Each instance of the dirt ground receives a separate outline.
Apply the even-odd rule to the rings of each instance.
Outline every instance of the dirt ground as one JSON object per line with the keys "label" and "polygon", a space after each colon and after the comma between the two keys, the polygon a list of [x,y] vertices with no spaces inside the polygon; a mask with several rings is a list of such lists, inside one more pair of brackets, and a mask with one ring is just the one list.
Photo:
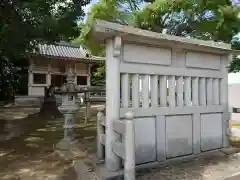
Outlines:
{"label": "dirt ground", "polygon": [[[58,143],[63,136],[63,128],[62,130],[63,120],[61,119],[53,121],[51,118],[50,120],[46,120],[42,127],[33,131],[27,135],[17,138],[5,141],[0,143],[0,179],[3,180],[76,180],[76,175],[74,170],[72,161],[66,161],[60,158],[54,150],[54,146]],[[78,113],[77,117],[76,139],[78,139],[82,147],[83,155],[79,154],[79,158],[84,158],[86,154],[85,151],[94,152],[95,150],[93,145],[95,140],[96,134],[95,127],[95,122],[94,118],[86,124],[84,125],[83,110]],[[18,108],[14,109],[5,109],[0,112],[1,113],[0,120],[4,118],[10,120],[16,120],[21,121],[21,118],[26,118],[27,114],[32,112],[36,112],[36,109],[31,109],[29,108],[25,109]],[[38,123],[39,119],[35,122]],[[32,119],[33,121],[36,119]]]}
{"label": "dirt ground", "polygon": [[[76,175],[72,161],[68,161],[61,159],[55,151],[54,147],[63,137],[63,119],[53,120],[52,119],[46,120],[46,118],[39,128],[31,131],[29,134],[13,139],[0,142],[0,180],[76,180]],[[161,167],[155,169],[147,170],[137,173],[137,180],[143,180],[151,179],[156,180],[175,180],[179,179],[184,180],[221,180],[232,175],[240,172],[240,154],[227,155],[220,153],[213,155],[197,158],[188,162],[182,162],[178,164]],[[96,152],[96,111],[92,114],[93,119],[86,124],[84,122],[84,109],[82,109],[77,113],[76,125],[76,138],[81,146],[81,152],[76,159],[80,159],[93,154]],[[0,121],[4,119],[19,121],[23,118],[27,118],[27,114],[36,113],[37,109],[33,108],[17,109],[0,109]],[[32,118],[32,120],[39,124],[41,120]]]}

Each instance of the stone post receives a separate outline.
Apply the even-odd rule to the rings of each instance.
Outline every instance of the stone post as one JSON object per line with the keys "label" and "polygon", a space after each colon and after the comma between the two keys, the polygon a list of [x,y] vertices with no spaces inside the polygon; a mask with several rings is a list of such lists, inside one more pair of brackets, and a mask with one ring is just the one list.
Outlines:
{"label": "stone post", "polygon": [[32,91],[33,79],[33,70],[32,72],[33,66],[33,60],[30,59],[29,62],[28,79],[28,95],[32,95]]}
{"label": "stone post", "polygon": [[101,144],[100,137],[101,139],[101,134],[105,134],[104,129],[104,128],[101,123],[103,122],[101,121],[105,121],[104,112],[105,108],[104,107],[100,107],[98,108],[97,119],[97,152],[98,158],[99,160],[103,160],[104,158],[104,146],[105,145]]}
{"label": "stone post", "polygon": [[47,81],[47,86],[50,86],[51,84],[51,64],[48,64],[48,71],[47,76],[47,80],[46,83]]}
{"label": "stone post", "polygon": [[232,121],[232,118],[233,108],[234,107],[230,106],[228,108],[229,113],[228,114],[228,118],[229,124],[228,122],[229,125],[227,129],[227,136],[231,136],[231,132],[232,124],[231,125]]}
{"label": "stone post", "polygon": [[115,171],[120,169],[121,167],[121,160],[118,155],[115,154],[112,150],[112,142],[120,139],[120,135],[113,130],[113,123],[111,123],[115,120],[119,120],[120,116],[120,69],[121,49],[122,45],[121,41],[121,37],[114,37],[116,38],[107,40],[106,57],[106,69],[107,67],[106,76],[106,127],[105,150],[105,164],[108,171]]}
{"label": "stone post", "polygon": [[135,132],[134,123],[134,116],[133,112],[127,112],[125,115],[125,125],[124,144],[125,149],[124,168],[124,180],[135,180],[135,138],[134,136]]}
{"label": "stone post", "polygon": [[86,89],[85,93],[84,94],[85,97],[84,98],[85,103],[86,107],[85,112],[85,122],[86,124],[91,117],[91,107],[90,96],[90,92]]}

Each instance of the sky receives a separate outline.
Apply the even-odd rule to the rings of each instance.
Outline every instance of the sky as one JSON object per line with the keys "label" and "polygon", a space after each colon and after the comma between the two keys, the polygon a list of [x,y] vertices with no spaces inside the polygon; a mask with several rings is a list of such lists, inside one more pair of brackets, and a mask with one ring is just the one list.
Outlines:
{"label": "sky", "polygon": [[[89,11],[92,5],[98,2],[98,0],[91,0],[91,3],[90,3],[86,6],[84,8],[85,13],[87,14]],[[240,4],[240,0],[232,0],[233,4],[238,5]],[[141,7],[143,7],[145,3],[143,3],[143,6]]]}
{"label": "sky", "polygon": [[87,6],[84,7],[85,16],[85,20],[87,15],[87,14],[90,10],[92,5],[98,2],[98,0],[91,0],[91,4],[90,2]]}
{"label": "sky", "polygon": [[[231,84],[240,83],[240,73],[230,73],[229,76],[229,84]],[[84,7],[84,12],[86,13],[85,18],[86,20],[86,16],[87,14],[90,10],[92,5],[98,2],[98,0],[91,0],[91,3]],[[232,2],[236,3],[237,1],[237,4],[240,3],[240,0],[235,0]]]}
{"label": "sky", "polygon": [[[87,14],[90,10],[92,5],[98,2],[100,0],[91,0],[91,4],[90,2],[87,6],[84,7],[85,16],[84,20],[86,20]],[[146,3],[142,3],[144,4],[140,5],[140,8],[143,8]]]}

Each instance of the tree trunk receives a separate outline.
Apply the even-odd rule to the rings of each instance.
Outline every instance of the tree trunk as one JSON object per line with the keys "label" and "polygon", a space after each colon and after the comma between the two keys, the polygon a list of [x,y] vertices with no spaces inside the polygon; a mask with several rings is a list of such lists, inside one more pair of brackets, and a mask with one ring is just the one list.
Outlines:
{"label": "tree trunk", "polygon": [[63,116],[60,111],[59,111],[57,106],[56,99],[54,96],[50,96],[52,97],[44,98],[44,102],[42,104],[40,111],[40,116],[43,116],[47,118],[59,118],[63,117]]}

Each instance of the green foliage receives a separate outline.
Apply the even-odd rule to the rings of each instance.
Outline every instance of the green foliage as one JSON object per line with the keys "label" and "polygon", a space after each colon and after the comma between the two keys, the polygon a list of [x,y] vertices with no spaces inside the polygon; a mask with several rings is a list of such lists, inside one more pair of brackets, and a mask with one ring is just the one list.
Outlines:
{"label": "green foliage", "polygon": [[[229,68],[229,72],[236,72],[240,71],[240,60],[236,55],[235,57],[234,55],[233,60],[230,65]],[[240,50],[240,41],[239,37],[234,37],[231,43],[232,44],[232,48],[238,50]]]}
{"label": "green foliage", "polygon": [[81,25],[82,30],[80,36],[74,43],[76,44],[80,44],[86,47],[90,50],[93,55],[104,56],[105,52],[104,51],[104,46],[102,45],[100,45],[94,41],[91,35],[91,33],[93,25],[95,19],[110,20],[115,19],[117,15],[117,11],[116,4],[114,0],[100,0],[99,3],[94,4],[91,9],[91,10],[88,14],[88,15],[87,19],[85,23]]}
{"label": "green foliage", "polygon": [[[122,24],[132,25],[139,28],[157,32],[165,32],[172,35],[188,37],[209,40],[220,41],[228,43],[231,43],[234,36],[238,35],[240,28],[240,20],[239,16],[240,12],[240,6],[233,5],[231,0],[162,0],[144,1],[149,2],[144,8],[140,9],[139,6],[142,1],[137,1],[111,0],[110,3],[106,3],[106,0],[100,0],[91,10],[88,16],[87,22],[83,25],[84,27],[80,39],[85,46],[90,49],[93,54],[98,55],[104,55],[104,48],[100,44],[96,45],[91,36],[91,30],[95,19],[100,19],[118,22]],[[230,67],[230,71],[238,71],[240,68],[240,63],[236,56]],[[122,8],[122,4],[128,4],[128,10]],[[103,68],[99,68],[100,72],[95,74],[99,75],[102,74]],[[136,4],[131,7],[131,3]]]}
{"label": "green foliage", "polygon": [[105,84],[105,80],[106,76],[105,71],[105,64],[99,64],[99,66],[98,64],[96,68],[92,73],[91,84],[94,86],[104,86]]}
{"label": "green foliage", "polygon": [[17,57],[22,54],[25,54],[29,51],[31,51],[35,44],[43,41],[50,42],[58,41],[61,39],[67,40],[78,36],[79,32],[76,21],[78,17],[81,19],[84,14],[83,10],[81,7],[89,2],[89,0],[83,0],[79,1],[73,0],[68,3],[64,0],[26,0],[22,1],[13,1],[15,4],[10,1],[5,1],[1,2],[0,17],[0,29],[1,27],[0,36],[1,39],[0,46],[2,52],[4,48],[4,54],[10,54]]}
{"label": "green foliage", "polygon": [[162,32],[163,29],[166,29],[168,34],[180,36],[188,36],[203,39],[210,39],[218,41],[230,42],[233,36],[239,32],[240,22],[238,15],[240,11],[239,6],[233,6],[230,1],[226,0],[213,0],[209,1],[187,0],[157,0],[152,3],[146,6],[140,11],[136,13],[135,22],[135,26],[144,29],[146,29],[157,32]]}
{"label": "green foliage", "polygon": [[121,1],[115,0],[100,0],[100,1],[92,6],[90,11],[88,14],[86,22],[81,24],[81,33],[79,37],[75,40],[72,42],[75,44],[81,45],[89,49],[92,54],[95,55],[101,56],[105,56],[105,51],[104,46],[97,43],[96,43],[91,35],[91,33],[95,19],[99,19],[104,20],[118,22],[126,25],[130,23],[133,19],[133,11],[138,8],[137,3],[141,2],[138,0],[128,0],[130,1],[122,0]]}
{"label": "green foliage", "polygon": [[18,67],[22,67],[27,64],[28,53],[33,51],[38,43],[50,43],[61,40],[68,40],[73,39],[79,35],[79,29],[77,26],[77,20],[83,18],[84,13],[82,7],[87,4],[90,0],[72,0],[68,1],[64,0],[30,0],[12,1],[4,0],[0,2],[0,89],[1,93],[0,96],[3,97],[5,90],[2,89],[15,84],[16,75],[18,71]]}
{"label": "green foliage", "polygon": [[[232,43],[234,49],[240,49],[240,42],[238,38],[232,39],[240,32],[240,20],[239,16],[240,10],[239,6],[232,5],[232,2],[228,0],[208,0],[204,1],[190,0],[157,0],[146,6],[140,11],[136,13],[135,18],[135,26],[144,29],[146,29],[157,32],[162,32],[164,28],[168,34],[180,36],[186,36],[194,38],[203,39],[207,40],[210,39],[216,41],[222,41],[228,43]],[[235,72],[240,70],[240,60],[236,57],[234,57],[229,69],[230,72]]]}
{"label": "green foliage", "polygon": [[[81,24],[81,33],[79,37],[73,41],[74,44],[81,45],[86,48],[94,55],[101,56],[105,56],[105,46],[98,43],[94,41],[94,39],[92,36],[92,30],[95,19],[99,19],[104,20],[116,22],[126,25],[130,24],[134,24],[133,23],[134,12],[139,9],[139,4],[143,1],[141,0],[99,0],[99,2],[93,5],[91,8],[90,12],[88,14],[86,22]],[[104,83],[105,75],[105,68],[104,64],[100,64],[96,70],[96,71],[92,73],[92,84],[95,85],[103,84]]]}

